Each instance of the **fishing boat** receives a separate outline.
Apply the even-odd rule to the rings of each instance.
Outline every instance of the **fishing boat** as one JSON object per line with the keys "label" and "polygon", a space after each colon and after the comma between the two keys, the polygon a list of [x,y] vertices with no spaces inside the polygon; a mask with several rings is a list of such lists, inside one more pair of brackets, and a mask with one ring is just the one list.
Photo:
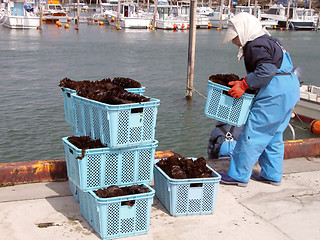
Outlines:
{"label": "fishing boat", "polygon": [[145,29],[149,27],[151,23],[151,19],[146,17],[138,11],[137,5],[133,3],[121,3],[120,6],[120,12],[118,16],[118,6],[117,9],[113,8],[106,13],[106,16],[108,21],[111,26],[119,26],[122,28],[144,29]]}
{"label": "fishing boat", "polygon": [[60,0],[47,0],[43,10],[43,17],[47,22],[49,21],[53,21],[53,22],[61,20],[62,21],[67,18],[67,11],[64,9],[63,8],[59,1]]}
{"label": "fishing boat", "polygon": [[319,87],[312,85],[301,85],[300,88],[300,100],[294,109],[294,113],[304,120],[307,120],[320,119],[320,87]]}
{"label": "fishing boat", "polygon": [[213,14],[214,10],[210,7],[208,3],[206,3],[200,2],[202,3],[197,3],[197,9],[196,7],[197,14],[201,15],[208,16],[212,14]]}
{"label": "fishing boat", "polygon": [[[206,7],[196,7],[196,14],[195,16],[196,28],[208,28],[210,23],[207,13],[211,11],[207,10],[202,10]],[[177,6],[177,12],[178,10],[177,16],[180,18],[182,18],[189,23],[190,11],[190,5],[188,4],[182,4],[179,6]]]}
{"label": "fishing boat", "polygon": [[157,9],[158,11],[158,17],[156,20],[156,28],[158,29],[171,30],[175,29],[179,29],[183,30],[188,28],[189,21],[187,17],[181,16],[181,11],[179,14],[180,7],[177,6],[163,5],[161,7]]}
{"label": "fishing boat", "polygon": [[[296,30],[313,30],[316,24],[318,17],[318,15],[314,13],[314,9],[299,8],[294,6],[289,8],[288,25],[289,29]],[[276,4],[272,6],[271,6],[269,10],[266,12],[261,14],[261,20],[264,21],[277,21],[277,27],[284,28],[286,28],[287,22],[287,20],[288,8],[284,6],[281,4]]]}
{"label": "fishing boat", "polygon": [[35,29],[39,26],[40,22],[39,14],[36,11],[34,2],[24,2],[12,1],[8,1],[5,6],[5,10],[3,12],[2,21],[4,26],[8,28],[15,29]]}
{"label": "fishing boat", "polygon": [[[222,11],[221,10],[221,6],[217,7],[212,13],[208,15],[209,21],[212,27],[215,28],[220,28],[220,27],[224,29],[228,28],[228,22],[234,15],[231,11],[231,10],[230,6],[228,6],[224,5]],[[221,27],[220,24],[220,19],[221,21]]]}

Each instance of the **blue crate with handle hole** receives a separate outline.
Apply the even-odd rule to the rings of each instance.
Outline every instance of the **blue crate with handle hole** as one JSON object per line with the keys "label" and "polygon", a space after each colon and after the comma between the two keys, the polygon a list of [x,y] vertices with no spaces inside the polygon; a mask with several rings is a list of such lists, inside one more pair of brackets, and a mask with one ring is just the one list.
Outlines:
{"label": "blue crate with handle hole", "polygon": [[155,151],[159,141],[154,140],[153,143],[132,147],[118,149],[104,148],[100,148],[83,150],[78,148],[67,140],[69,138],[67,137],[62,138],[64,146],[68,178],[73,181],[78,188],[84,191],[92,190],[113,185],[122,186],[132,184],[136,184],[151,183],[153,175],[153,170]]}
{"label": "blue crate with handle hole", "polygon": [[205,109],[205,115],[208,117],[239,127],[245,124],[246,122],[251,108],[252,102],[255,96],[254,94],[249,94],[245,93],[239,98],[234,98],[227,94],[230,88],[213,82],[209,80],[208,83],[207,95],[207,99]]}
{"label": "blue crate with handle hole", "polygon": [[[147,185],[143,184],[143,187],[148,188],[150,192],[131,195],[107,198],[99,198],[92,190],[85,192],[80,190],[79,194],[80,202],[80,212],[85,219],[103,240],[119,238],[145,234],[148,232],[150,224],[151,208],[155,191]],[[131,201],[132,205],[127,205],[123,203],[126,201]]]}
{"label": "blue crate with handle hole", "polygon": [[[156,192],[156,196],[172,216],[202,215],[210,214],[214,212],[216,196],[221,176],[210,167],[207,164],[207,166],[212,172],[212,177],[208,178],[173,179],[168,176],[161,168],[156,165],[154,167],[154,187]],[[193,160],[197,160],[194,157]]]}
{"label": "blue crate with handle hole", "polygon": [[156,121],[160,100],[151,97],[149,102],[136,103],[116,105],[107,104],[85,98],[74,94],[72,97],[74,116],[74,136],[88,136],[92,139],[99,139],[105,145],[111,148],[119,148],[133,146],[150,143],[154,140],[155,135]]}
{"label": "blue crate with handle hole", "polygon": [[[67,88],[61,87],[63,97],[64,105],[65,118],[66,122],[72,126],[74,125],[74,117],[73,106],[72,101],[71,94],[76,94],[76,90],[71,89]],[[143,95],[145,91],[145,87],[140,87],[142,88],[127,88],[125,89],[126,91],[141,95]]]}

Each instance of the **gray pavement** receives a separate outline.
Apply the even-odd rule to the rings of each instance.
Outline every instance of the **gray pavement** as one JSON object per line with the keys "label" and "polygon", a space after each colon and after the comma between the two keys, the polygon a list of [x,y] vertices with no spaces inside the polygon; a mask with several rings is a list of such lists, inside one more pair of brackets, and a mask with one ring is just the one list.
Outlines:
{"label": "gray pavement", "polygon": [[[227,240],[242,239],[249,240],[253,239],[264,240],[302,239],[315,240],[320,239],[320,158],[298,158],[284,160],[284,176],[281,186],[277,187],[253,181],[249,182],[246,188],[234,186],[219,185],[215,207],[215,211],[209,215],[201,215],[172,217],[155,196],[151,212],[150,228],[147,234],[139,235],[121,239],[142,240],[152,239],[159,240],[220,239]],[[74,199],[69,190],[68,182],[44,182],[40,183],[24,184],[0,188],[0,240],[28,240],[101,239],[81,216],[79,205]],[[226,171],[229,161],[208,161],[209,165],[218,171]],[[258,165],[254,171],[259,171]]]}

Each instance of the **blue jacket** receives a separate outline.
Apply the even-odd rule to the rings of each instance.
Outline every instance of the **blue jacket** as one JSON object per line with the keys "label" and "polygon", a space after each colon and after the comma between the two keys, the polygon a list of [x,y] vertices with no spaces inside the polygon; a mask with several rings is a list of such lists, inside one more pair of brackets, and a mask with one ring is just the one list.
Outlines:
{"label": "blue jacket", "polygon": [[279,45],[275,42],[277,42],[281,45],[279,40],[267,35],[262,36],[257,38],[252,41],[248,42],[243,48],[243,53],[245,65],[247,73],[246,80],[250,88],[260,88],[268,84],[270,80],[274,77],[277,71],[280,67],[282,62],[283,56],[283,52]]}

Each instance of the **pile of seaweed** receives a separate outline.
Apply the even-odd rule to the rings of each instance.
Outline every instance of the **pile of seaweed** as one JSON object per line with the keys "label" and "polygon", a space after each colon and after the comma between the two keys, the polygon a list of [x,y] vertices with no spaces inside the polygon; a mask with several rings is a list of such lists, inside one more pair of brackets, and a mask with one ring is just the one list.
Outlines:
{"label": "pile of seaweed", "polygon": [[142,86],[141,85],[138,81],[128,78],[121,77],[117,77],[112,80],[109,78],[105,78],[101,80],[92,81],[88,80],[78,81],[74,81],[68,78],[65,78],[61,80],[59,86],[62,87],[69,88],[74,90],[78,90],[81,86],[88,85],[88,84],[98,86],[110,88],[108,87],[114,87],[119,86],[123,88],[139,88]]}
{"label": "pile of seaweed", "polygon": [[158,162],[155,164],[159,167],[171,178],[176,179],[199,178],[205,178],[212,177],[212,172],[206,165],[206,160],[202,157],[198,158],[194,161],[190,158],[183,158],[185,157],[180,158],[180,159],[174,156],[171,156],[166,159],[162,159]]}
{"label": "pile of seaweed", "polygon": [[[217,74],[215,75],[211,75],[209,78],[209,80],[215,83],[231,88],[232,86],[228,84],[229,82],[233,81],[237,81],[241,80],[238,75],[234,74]],[[247,89],[245,92],[249,94],[257,94],[258,90],[256,89]]]}
{"label": "pile of seaweed", "polygon": [[[135,185],[123,187],[119,187],[115,185],[112,185],[107,188],[101,189],[99,189],[93,192],[100,198],[107,198],[123,196],[128,195],[136,194],[145,193],[149,192],[149,189],[145,187],[142,186],[144,185]],[[135,202],[136,201],[133,200],[129,201],[125,201],[120,204],[124,205],[128,205],[133,206]]]}
{"label": "pile of seaweed", "polygon": [[88,136],[82,136],[78,137],[76,136],[72,136],[67,138],[68,141],[75,146],[80,149],[86,149],[103,148],[107,146],[102,145],[102,144],[100,140],[101,139],[93,140]]}
{"label": "pile of seaweed", "polygon": [[132,93],[125,90],[125,88],[137,88],[142,87],[140,83],[132,79],[128,78],[114,78],[112,81],[110,78],[94,81],[85,80],[83,81],[74,81],[67,78],[63,78],[60,82],[59,86],[76,90],[77,94],[78,95],[86,98],[104,103],[115,105],[120,104],[134,103],[147,102],[151,99],[138,94]]}

